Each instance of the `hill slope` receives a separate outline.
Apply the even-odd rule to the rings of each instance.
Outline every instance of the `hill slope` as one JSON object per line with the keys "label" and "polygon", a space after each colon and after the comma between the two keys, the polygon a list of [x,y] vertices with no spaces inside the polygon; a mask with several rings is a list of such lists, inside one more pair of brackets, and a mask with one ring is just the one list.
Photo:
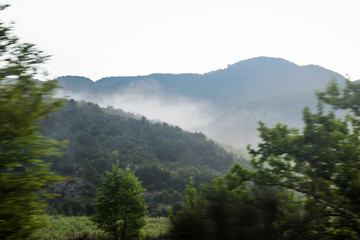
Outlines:
{"label": "hill slope", "polygon": [[100,179],[106,171],[111,169],[112,164],[118,164],[122,167],[130,166],[143,183],[143,187],[148,190],[148,203],[152,206],[151,214],[157,214],[165,208],[159,208],[160,204],[171,204],[182,199],[184,189],[190,177],[194,178],[198,184],[208,182],[217,175],[225,172],[233,163],[241,160],[223,149],[200,133],[190,133],[164,123],[152,123],[143,117],[139,120],[130,117],[120,111],[118,115],[106,113],[110,109],[103,109],[95,104],[83,102],[79,103],[72,100],[62,110],[52,113],[39,123],[43,126],[42,133],[57,140],[69,140],[69,144],[64,150],[64,156],[47,160],[52,163],[53,171],[73,178],[59,185],[57,191],[61,193],[62,197],[55,199],[51,204],[51,208],[54,213],[61,213],[69,215],[90,214],[94,211],[91,203]]}

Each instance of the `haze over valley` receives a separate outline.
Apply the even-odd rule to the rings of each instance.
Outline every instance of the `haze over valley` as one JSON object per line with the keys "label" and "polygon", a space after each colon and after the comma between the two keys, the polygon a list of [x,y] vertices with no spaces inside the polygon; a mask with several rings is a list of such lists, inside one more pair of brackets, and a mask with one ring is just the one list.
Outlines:
{"label": "haze over valley", "polygon": [[226,68],[202,74],[153,74],[144,76],[124,77],[107,77],[94,82],[86,77],[76,76],[65,76],[58,79],[62,88],[58,92],[58,96],[93,102],[105,107],[111,106],[136,114],[142,115],[150,120],[161,121],[178,126],[186,130],[195,132],[200,131],[217,141],[243,149],[248,144],[256,144],[259,140],[256,129],[260,120],[271,126],[279,122],[288,124],[294,127],[301,127],[301,112],[306,105],[315,109],[316,103],[315,91],[324,90],[331,79],[336,79],[341,83],[345,78],[336,72],[314,65],[300,66],[280,58],[258,57],[231,64]]}

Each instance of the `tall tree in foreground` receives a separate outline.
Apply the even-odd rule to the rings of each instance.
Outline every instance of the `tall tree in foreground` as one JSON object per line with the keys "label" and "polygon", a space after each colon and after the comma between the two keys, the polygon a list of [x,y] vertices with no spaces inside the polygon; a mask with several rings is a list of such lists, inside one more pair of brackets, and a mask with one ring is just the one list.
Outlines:
{"label": "tall tree in foreground", "polygon": [[145,189],[141,188],[141,183],[129,168],[123,170],[115,166],[113,166],[112,172],[107,172],[106,176],[102,181],[101,185],[96,195],[95,205],[96,213],[91,220],[101,229],[113,235],[116,240],[119,239],[123,240],[128,239],[139,239],[140,235],[140,229],[145,225],[146,207],[142,194]]}
{"label": "tall tree in foreground", "polygon": [[[46,198],[50,196],[43,188],[51,185],[60,178],[49,171],[49,166],[41,160],[45,157],[58,154],[56,147],[59,143],[43,137],[37,131],[36,122],[47,114],[58,109],[61,105],[61,101],[52,99],[51,95],[57,84],[52,81],[41,84],[33,81],[32,77],[39,73],[38,66],[46,60],[42,53],[36,50],[32,44],[21,44],[11,33],[11,28],[6,26],[0,20],[0,239],[20,239],[28,237],[34,230],[42,226],[44,220],[41,215],[44,210]],[[0,11],[7,7],[0,6]]]}
{"label": "tall tree in foreground", "polygon": [[252,180],[261,185],[276,186],[301,193],[304,198],[304,211],[307,216],[308,222],[316,223],[312,231],[317,234],[319,239],[360,239],[360,233],[360,107],[360,83],[348,81],[346,87],[341,91],[333,80],[324,92],[318,93],[318,98],[322,101],[331,105],[335,108],[340,108],[349,111],[348,115],[341,119],[337,118],[333,112],[324,113],[323,106],[319,103],[317,113],[313,113],[307,108],[302,112],[305,126],[302,131],[290,128],[285,125],[279,124],[270,129],[261,123],[259,129],[262,140],[257,149],[249,149],[253,157],[252,163],[256,170],[253,174],[240,169],[237,174]]}

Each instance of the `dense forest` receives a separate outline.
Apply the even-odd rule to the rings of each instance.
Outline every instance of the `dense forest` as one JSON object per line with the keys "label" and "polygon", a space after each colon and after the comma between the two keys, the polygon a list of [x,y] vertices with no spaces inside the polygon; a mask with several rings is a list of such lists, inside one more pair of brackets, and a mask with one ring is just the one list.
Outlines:
{"label": "dense forest", "polygon": [[69,144],[64,148],[62,157],[47,158],[47,161],[52,163],[52,170],[61,175],[70,178],[56,186],[56,192],[61,195],[50,202],[49,211],[54,214],[77,215],[92,214],[94,210],[92,205],[97,187],[101,178],[110,170],[114,163],[123,168],[128,166],[132,169],[142,182],[142,186],[147,190],[144,195],[149,206],[150,216],[167,215],[167,208],[183,200],[183,193],[186,185],[191,177],[198,185],[209,182],[214,178],[226,172],[230,166],[237,162],[248,163],[243,159],[227,152],[224,149],[201,133],[192,133],[184,131],[178,127],[159,122],[155,123],[151,122],[144,117],[136,119],[130,114],[111,108],[101,108],[94,103],[70,101],[61,110],[50,114],[38,123],[43,127],[42,134],[57,140],[67,140]]}

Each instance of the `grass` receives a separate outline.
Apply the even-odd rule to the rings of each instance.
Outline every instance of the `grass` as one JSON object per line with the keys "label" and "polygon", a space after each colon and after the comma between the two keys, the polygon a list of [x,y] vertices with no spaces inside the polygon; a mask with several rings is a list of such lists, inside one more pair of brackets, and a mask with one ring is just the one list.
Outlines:
{"label": "grass", "polygon": [[167,235],[168,234],[169,224],[169,219],[164,217],[157,217],[153,218],[149,218],[147,219],[145,227],[142,230],[144,238],[145,239],[162,239],[162,237]]}
{"label": "grass", "polygon": [[[47,216],[48,221],[48,225],[38,230],[29,240],[43,240],[66,239],[72,239],[77,240],[86,239],[91,240],[100,239],[104,240],[113,238],[102,231],[96,228],[96,226],[91,222],[89,218],[85,216],[79,217],[53,216]],[[146,226],[142,230],[143,235],[143,239],[160,239],[168,233],[169,222],[168,218],[162,217],[155,218],[148,218],[146,221]]]}

